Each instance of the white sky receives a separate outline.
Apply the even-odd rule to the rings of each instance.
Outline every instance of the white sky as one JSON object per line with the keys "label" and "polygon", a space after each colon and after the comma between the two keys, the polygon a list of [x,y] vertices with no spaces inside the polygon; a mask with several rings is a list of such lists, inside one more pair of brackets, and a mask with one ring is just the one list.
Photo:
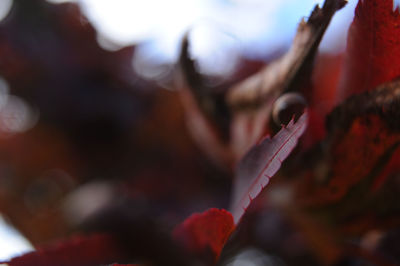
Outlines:
{"label": "white sky", "polygon": [[[315,4],[321,4],[323,0],[283,0],[277,1],[261,0],[124,0],[75,0],[80,4],[85,14],[98,31],[98,42],[104,48],[112,50],[127,45],[142,43],[137,48],[134,59],[141,63],[152,64],[171,63],[176,60],[180,41],[184,33],[189,29],[195,29],[190,31],[191,43],[191,52],[199,61],[200,67],[210,73],[223,74],[235,66],[235,56],[239,53],[244,54],[249,57],[260,58],[267,56],[278,49],[288,47],[294,35],[300,19],[309,15]],[[331,26],[321,45],[321,50],[333,52],[344,49],[347,31],[352,19],[357,0],[350,0],[348,5],[335,16]],[[148,64],[141,68],[149,68]],[[59,2],[64,0],[51,0]]]}
{"label": "white sky", "polygon": [[[237,38],[244,50],[250,47],[253,52],[263,54],[268,53],[267,49],[261,50],[261,46],[268,47],[270,51],[288,41],[292,38],[300,18],[309,15],[314,5],[322,0],[287,0],[273,1],[251,0],[148,0],[144,1],[140,0],[78,0],[88,18],[95,26],[103,37],[121,45],[128,45],[148,40],[158,44],[152,46],[158,49],[160,54],[168,59],[175,58],[179,40],[185,31],[193,25],[206,24],[231,34]],[[350,4],[342,11],[340,11],[334,21],[333,26],[339,33],[345,31],[351,20],[356,0],[350,0]],[[338,44],[334,42],[324,42],[323,48],[330,49]],[[254,51],[254,43],[259,44],[260,48]]]}

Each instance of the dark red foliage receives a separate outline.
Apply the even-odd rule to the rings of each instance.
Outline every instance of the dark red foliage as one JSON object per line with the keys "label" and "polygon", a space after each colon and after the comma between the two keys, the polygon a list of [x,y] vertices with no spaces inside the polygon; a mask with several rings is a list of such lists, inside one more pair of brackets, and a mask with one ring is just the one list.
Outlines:
{"label": "dark red foliage", "polygon": [[[371,115],[356,119],[353,123],[349,131],[341,138],[337,139],[333,142],[331,151],[332,159],[332,163],[331,167],[332,171],[328,185],[321,188],[317,194],[313,196],[313,200],[319,204],[330,203],[342,199],[348,193],[349,189],[357,184],[369,175],[379,162],[380,158],[394,145],[400,140],[400,135],[391,132],[377,115]],[[348,151],[349,147],[352,147],[352,152]]]}
{"label": "dark red foliage", "polygon": [[397,145],[395,150],[392,155],[390,159],[376,179],[372,188],[372,192],[376,192],[379,191],[386,182],[391,176],[392,175],[399,172],[400,170],[400,149]]}
{"label": "dark red foliage", "polygon": [[340,86],[339,96],[341,99],[352,94],[370,90],[383,83],[392,80],[400,75],[400,14],[398,9],[393,12],[393,0],[365,0],[359,2],[355,12],[355,18],[349,30],[348,40],[347,55],[344,66],[344,73],[342,83]]}
{"label": "dark red foliage", "polygon": [[50,246],[36,249],[38,250],[13,259],[7,263],[11,266],[44,265],[49,265],[68,266],[73,265],[80,266],[101,265],[113,263],[127,258],[127,255],[119,247],[117,242],[110,236],[102,234],[100,235],[84,236],[76,236],[64,242]]}
{"label": "dark red foliage", "polygon": [[[380,169],[382,165],[387,167],[388,174],[382,173],[383,176],[389,175],[390,169],[396,169],[392,162],[386,166],[387,160],[391,157],[400,140],[399,128],[398,123],[399,115],[398,111],[399,105],[399,80],[395,82],[383,85],[371,91],[358,95],[353,96],[341,104],[329,115],[327,123],[329,135],[326,141],[327,148],[326,152],[328,155],[324,163],[329,163],[329,172],[321,179],[326,179],[325,185],[318,188],[316,193],[311,196],[313,202],[318,204],[331,203],[342,199],[349,191],[353,187],[368,177],[373,178],[380,173]],[[383,182],[384,176],[377,179],[376,184]],[[395,157],[391,159],[396,161]]]}
{"label": "dark red foliage", "polygon": [[213,208],[199,214],[193,214],[182,223],[174,229],[173,236],[177,241],[181,243],[183,247],[196,256],[201,257],[211,263],[216,262],[221,252],[224,245],[235,227],[231,213],[223,209]]}

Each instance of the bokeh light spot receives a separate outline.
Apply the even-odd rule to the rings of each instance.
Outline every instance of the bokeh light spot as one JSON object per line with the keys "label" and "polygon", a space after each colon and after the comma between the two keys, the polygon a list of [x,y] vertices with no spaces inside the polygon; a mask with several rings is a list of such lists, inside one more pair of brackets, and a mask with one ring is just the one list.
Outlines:
{"label": "bokeh light spot", "polygon": [[9,86],[7,82],[7,81],[0,77],[0,111],[2,107],[3,108],[7,102],[9,94]]}
{"label": "bokeh light spot", "polygon": [[283,266],[284,264],[280,259],[274,256],[271,256],[267,254],[260,250],[253,248],[250,248],[243,250],[230,261],[223,265],[230,266],[245,266],[243,265],[250,266]]}
{"label": "bokeh light spot", "polygon": [[0,215],[0,261],[4,261],[8,260],[13,257],[20,255],[24,253],[29,252],[34,250],[33,246],[29,243],[27,239],[22,236],[17,230],[7,223],[5,219]]}
{"label": "bokeh light spot", "polygon": [[6,18],[9,13],[11,9],[13,4],[13,0],[1,0],[0,3],[0,21],[1,21],[5,18]]}
{"label": "bokeh light spot", "polygon": [[5,104],[0,110],[0,133],[4,133],[2,134],[5,135],[20,133],[24,132],[32,128],[36,123],[38,119],[38,114],[22,99],[16,96],[9,95]]}

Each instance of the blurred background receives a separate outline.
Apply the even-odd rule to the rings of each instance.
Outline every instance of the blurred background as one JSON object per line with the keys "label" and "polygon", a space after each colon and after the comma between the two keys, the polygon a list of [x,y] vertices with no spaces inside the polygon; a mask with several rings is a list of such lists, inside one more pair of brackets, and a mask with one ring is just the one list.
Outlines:
{"label": "blurred background", "polygon": [[[170,226],[195,211],[201,211],[209,207],[225,207],[229,200],[230,180],[227,172],[216,167],[196,148],[186,130],[183,112],[178,98],[174,93],[174,71],[182,36],[189,31],[192,56],[197,60],[202,73],[227,80],[252,74],[269,61],[282,55],[290,45],[300,20],[309,15],[314,5],[323,2],[314,0],[282,0],[278,1],[248,0],[113,0],[71,0],[0,0],[0,214],[0,261],[33,249],[34,245],[41,244],[70,235],[79,224],[96,211],[119,200],[128,200],[137,215],[154,217]],[[347,31],[353,17],[356,0],[350,0],[348,5],[335,16],[320,47],[320,58],[331,58],[339,62],[345,47]],[[247,253],[256,251],[250,250],[239,258],[244,260]]]}

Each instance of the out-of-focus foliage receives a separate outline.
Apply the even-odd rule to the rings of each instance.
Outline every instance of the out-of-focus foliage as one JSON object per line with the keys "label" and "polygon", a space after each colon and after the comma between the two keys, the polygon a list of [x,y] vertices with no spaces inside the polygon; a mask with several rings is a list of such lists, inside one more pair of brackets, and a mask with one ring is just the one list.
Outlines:
{"label": "out-of-focus foliage", "polygon": [[[278,60],[260,63],[242,59],[234,75],[225,78],[202,75],[190,54],[188,38],[183,38],[182,53],[177,66],[165,66],[168,70],[161,82],[169,91],[141,78],[133,71],[131,61],[137,47],[127,47],[114,52],[106,51],[98,46],[95,31],[74,3],[54,5],[44,0],[14,0],[11,12],[0,24],[0,212],[30,240],[39,250],[8,261],[10,265],[46,264],[73,265],[124,264],[161,265],[394,265],[399,262],[398,252],[400,209],[397,196],[400,191],[399,172],[399,116],[400,112],[397,32],[400,18],[391,0],[359,0],[354,22],[349,33],[349,45],[345,54],[331,55],[315,53],[332,16],[347,3],[341,0],[326,0],[323,8],[315,8],[307,19],[301,22],[291,50]],[[265,171],[261,157],[277,163],[273,168],[275,176],[261,194],[249,184],[239,186],[250,198],[239,218],[235,219],[226,210],[233,198],[232,183],[242,173],[253,173],[256,166]],[[298,127],[302,130],[295,138],[278,138],[285,130]],[[258,146],[272,141],[264,139],[265,133],[271,133],[274,144],[253,152]],[[288,94],[297,96],[301,103],[284,100]],[[293,103],[301,106],[301,115],[291,109]],[[305,129],[305,115],[310,119],[303,137],[299,138]],[[306,101],[308,113],[301,116]],[[280,126],[291,118],[287,129]],[[273,54],[270,58],[278,58],[282,54]],[[248,177],[250,183],[259,179]]]}
{"label": "out-of-focus foliage", "polygon": [[[34,243],[42,243],[70,234],[72,228],[81,222],[79,214],[97,204],[108,204],[114,196],[122,200],[128,195],[142,203],[139,211],[145,215],[170,215],[173,221],[203,207],[213,206],[214,202],[211,197],[200,198],[206,186],[209,194],[216,195],[223,202],[227,202],[228,180],[199,153],[187,133],[178,96],[174,93],[159,89],[155,84],[143,80],[136,76],[131,67],[131,58],[135,50],[133,46],[114,52],[107,52],[98,46],[94,30],[74,4],[53,5],[45,1],[34,0],[30,1],[15,1],[10,14],[0,25],[0,73],[10,88],[9,95],[14,95],[24,100],[38,116],[35,126],[26,132],[5,135],[0,138],[0,210]],[[68,195],[82,184],[91,182],[103,183],[110,193],[95,189],[88,199],[75,203]],[[220,187],[227,192],[221,193],[212,193]],[[107,200],[100,200],[105,195],[112,195]],[[115,184],[122,183],[126,184],[120,187]],[[191,205],[193,199],[196,203]]]}

